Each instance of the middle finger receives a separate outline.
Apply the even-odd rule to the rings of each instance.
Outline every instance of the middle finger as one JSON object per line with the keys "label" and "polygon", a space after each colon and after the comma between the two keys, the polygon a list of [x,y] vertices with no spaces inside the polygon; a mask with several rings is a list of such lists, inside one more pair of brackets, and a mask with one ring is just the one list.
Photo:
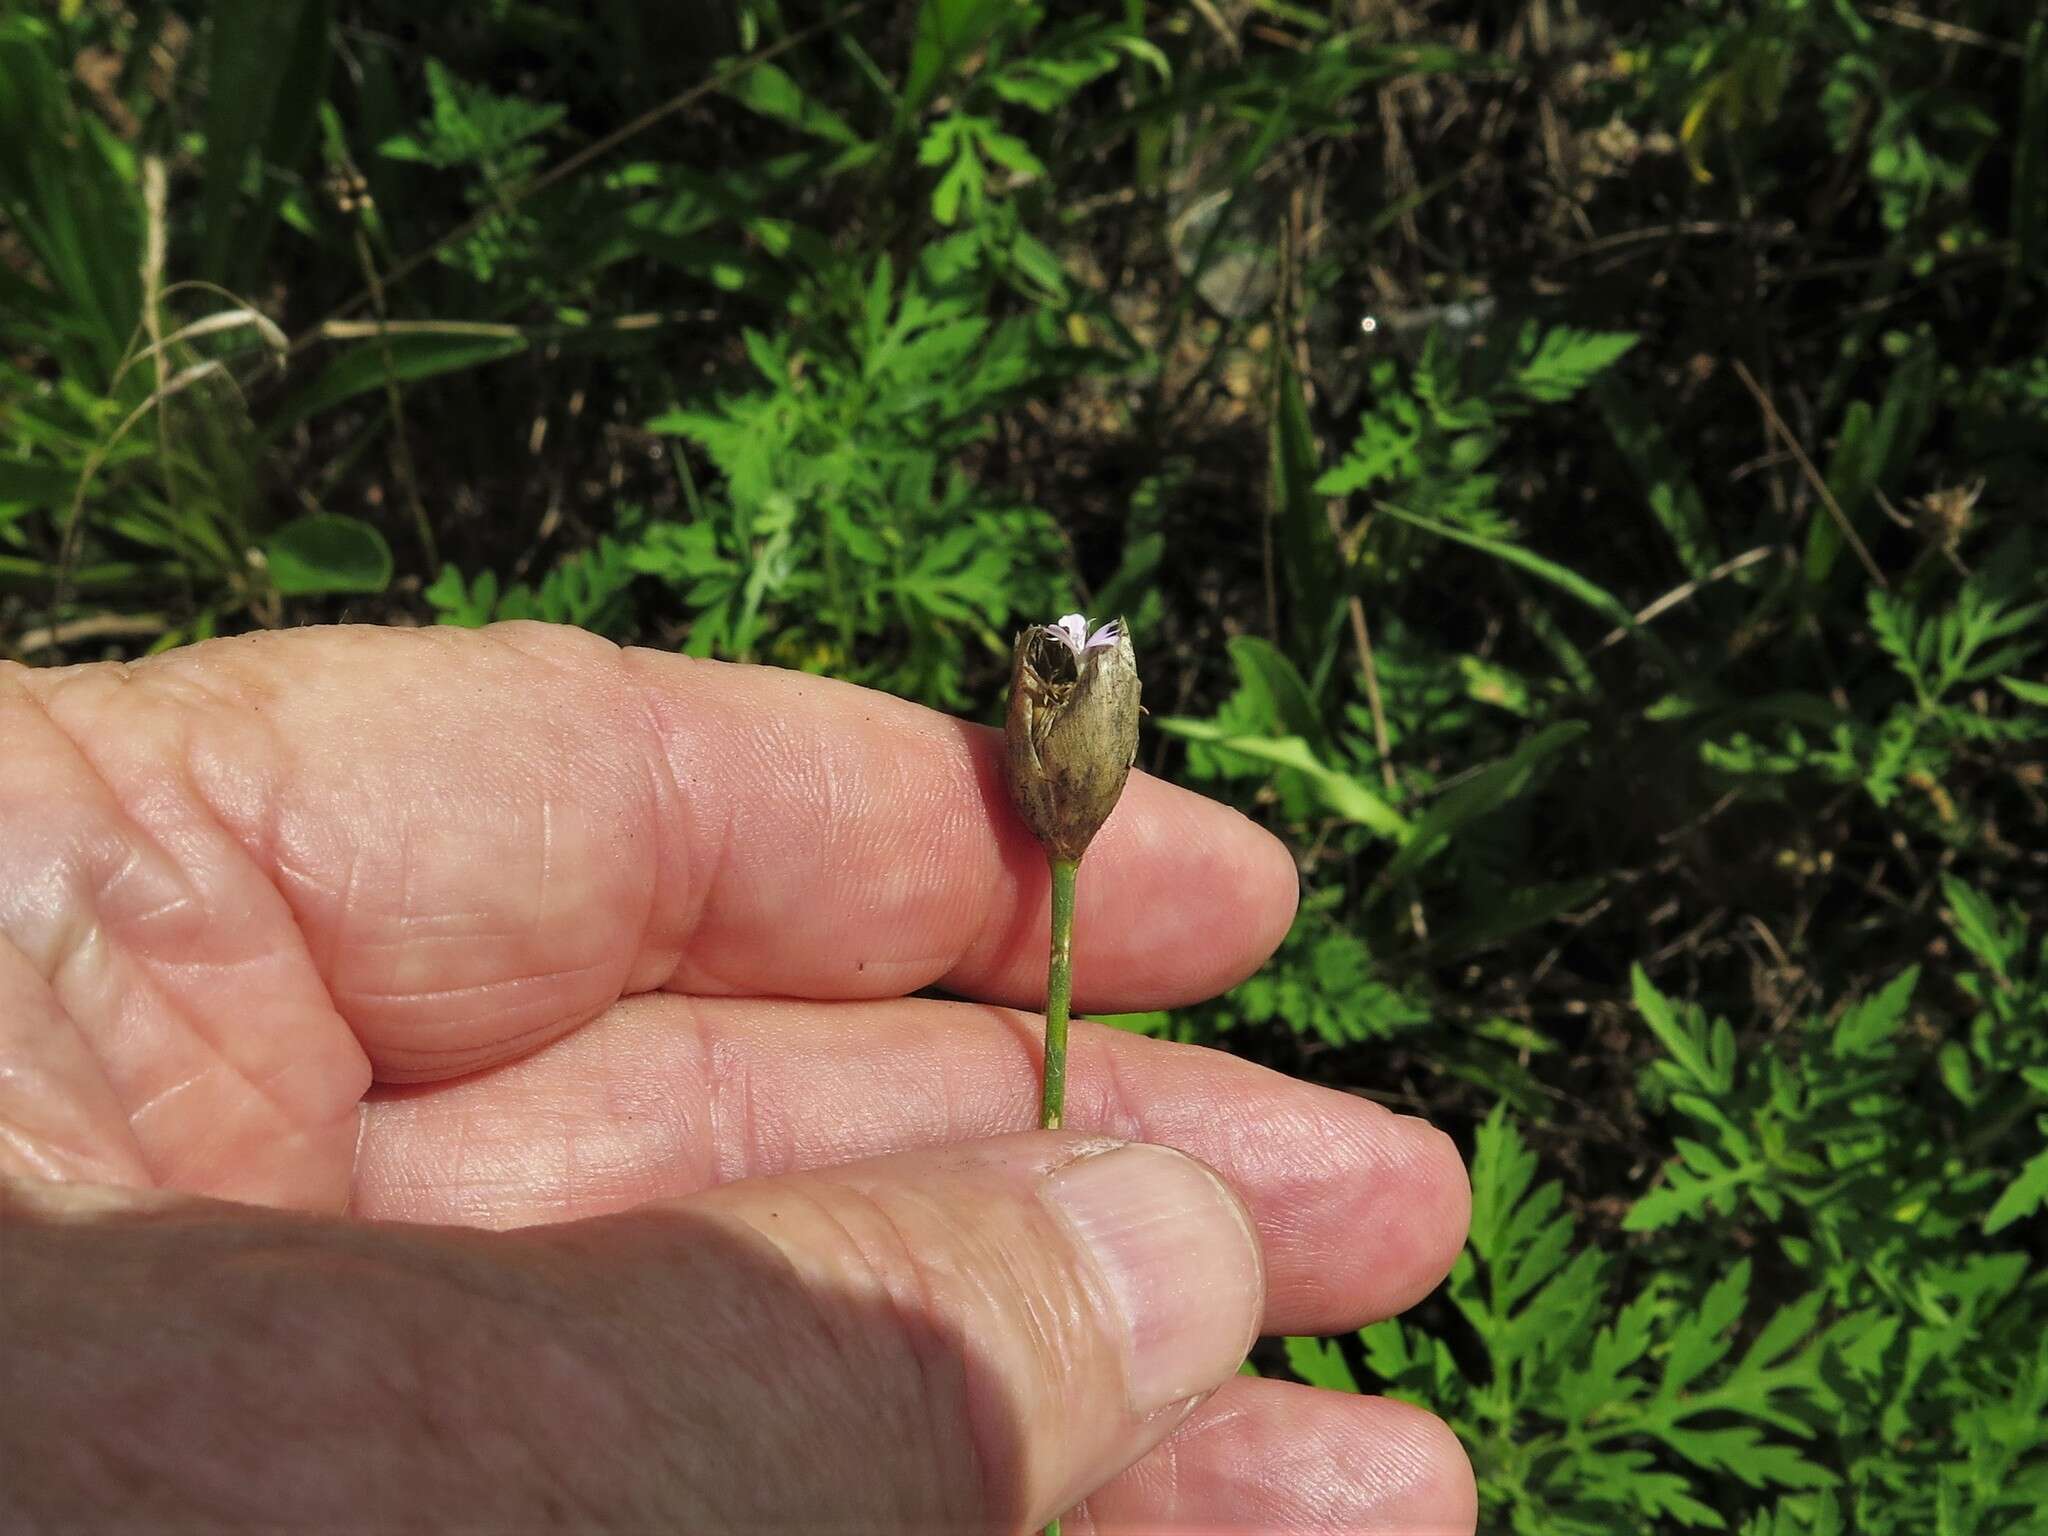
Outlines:
{"label": "middle finger", "polygon": [[[357,1215],[509,1227],[589,1216],[722,1183],[1026,1129],[1035,1124],[1041,1019],[977,1004],[912,999],[840,1004],[650,996],[621,1003],[587,1028],[523,1059],[453,1082],[377,1091],[366,1105],[351,1208]],[[1322,1332],[1355,1327],[1413,1304],[1446,1273],[1464,1238],[1470,1191],[1454,1144],[1423,1121],[1211,1051],[1076,1022],[1072,1039],[1066,1127],[1172,1145],[1214,1166],[1248,1202],[1259,1228],[1268,1270],[1267,1332]]]}

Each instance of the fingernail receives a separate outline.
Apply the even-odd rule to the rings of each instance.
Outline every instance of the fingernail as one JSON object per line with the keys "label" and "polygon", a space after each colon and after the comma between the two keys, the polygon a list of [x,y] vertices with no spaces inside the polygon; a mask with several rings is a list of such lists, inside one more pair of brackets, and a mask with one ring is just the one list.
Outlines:
{"label": "fingernail", "polygon": [[1140,1417],[1218,1386],[1236,1371],[1254,1339],[1263,1303],[1263,1271],[1256,1236],[1240,1202],[1212,1171],[1176,1151],[1151,1145],[1130,1144],[1072,1161],[1050,1175],[1044,1197],[1074,1230],[1097,1269],[1128,1341],[1127,1381],[1131,1410]]}

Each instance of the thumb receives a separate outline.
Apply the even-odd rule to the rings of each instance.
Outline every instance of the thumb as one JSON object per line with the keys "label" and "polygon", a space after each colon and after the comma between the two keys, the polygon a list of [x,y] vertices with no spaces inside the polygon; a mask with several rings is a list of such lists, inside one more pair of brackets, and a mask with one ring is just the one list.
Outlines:
{"label": "thumb", "polygon": [[735,1433],[716,1488],[702,1490],[729,1527],[748,1530],[831,1511],[833,1529],[1033,1529],[1082,1499],[1173,1431],[1199,1399],[1233,1375],[1256,1334],[1263,1306],[1263,1270],[1251,1221],[1237,1198],[1208,1167],[1170,1149],[1052,1133],[1034,1133],[718,1188],[668,1208],[688,1219],[694,1313],[714,1320],[704,1344],[749,1368],[719,1378],[719,1411]]}
{"label": "thumb", "polygon": [[1158,1442],[1238,1366],[1262,1312],[1262,1265],[1246,1212],[1212,1171],[1169,1149],[1053,1133],[1032,1133],[721,1188],[611,1216],[506,1234],[321,1219],[164,1195],[0,1184],[0,1462],[26,1474],[0,1483],[0,1525],[90,1526],[115,1498],[129,1523],[405,1530],[439,1528],[448,1509],[476,1528],[678,1529],[694,1533],[1012,1530],[1034,1527],[1080,1500]]}

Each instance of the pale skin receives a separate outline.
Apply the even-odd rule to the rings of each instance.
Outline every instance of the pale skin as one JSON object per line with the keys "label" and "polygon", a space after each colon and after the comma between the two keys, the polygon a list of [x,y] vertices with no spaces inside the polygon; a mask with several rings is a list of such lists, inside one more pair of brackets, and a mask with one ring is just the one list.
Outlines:
{"label": "pale skin", "polygon": [[[0,1527],[1020,1531],[1070,1507],[1068,1536],[1189,1529],[1470,1533],[1472,1475],[1454,1436],[1417,1408],[1230,1374],[1252,1335],[1346,1331],[1414,1304],[1444,1275],[1463,1238],[1469,1191],[1453,1145],[1422,1122],[1216,1054],[1075,1023],[1065,1131],[1034,1132],[1035,1097],[1045,954],[1045,858],[1008,811],[996,734],[848,684],[615,648],[575,631],[516,624],[485,631],[306,630],[211,643],[127,667],[0,668],[0,1458]],[[1288,928],[1297,881],[1285,848],[1235,812],[1138,772],[1086,859],[1074,946],[1076,1011],[1183,1006],[1250,974]],[[1135,1180],[1190,1203],[1144,1240],[1178,1246],[1155,1313],[1123,1306],[1079,1202],[1124,1201]]]}

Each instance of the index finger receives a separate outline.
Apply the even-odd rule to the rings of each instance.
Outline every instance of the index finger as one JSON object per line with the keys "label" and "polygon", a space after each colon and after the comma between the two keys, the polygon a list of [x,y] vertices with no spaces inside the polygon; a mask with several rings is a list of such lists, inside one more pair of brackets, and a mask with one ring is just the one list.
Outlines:
{"label": "index finger", "polygon": [[[935,984],[988,1001],[1033,1005],[1042,997],[1048,891],[1043,856],[1007,806],[994,732],[870,690],[807,675],[619,648],[575,629],[516,623],[485,631],[352,628],[275,633],[207,643],[132,666],[28,673],[24,685],[84,753],[138,826],[188,824],[195,810],[225,830],[285,898],[334,1003],[386,1076],[446,1076],[552,1038],[629,993],[667,988],[709,994],[849,998],[896,996]],[[1137,773],[1082,868],[1075,950],[1075,1005],[1102,1011],[1183,1004],[1234,984],[1257,965],[1283,934],[1294,910],[1295,869],[1281,844],[1232,810]]]}

